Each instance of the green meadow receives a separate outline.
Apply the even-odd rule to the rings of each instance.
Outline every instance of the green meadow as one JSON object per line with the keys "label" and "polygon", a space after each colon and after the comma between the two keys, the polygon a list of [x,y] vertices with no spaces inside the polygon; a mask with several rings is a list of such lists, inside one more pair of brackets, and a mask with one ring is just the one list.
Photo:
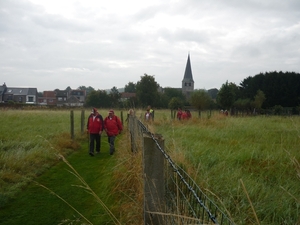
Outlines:
{"label": "green meadow", "polygon": [[[0,224],[142,224],[143,191],[141,154],[131,155],[126,125],[123,134],[117,138],[117,152],[112,158],[109,154],[106,138],[102,137],[101,153],[95,157],[88,156],[87,135],[80,130],[80,110],[74,112],[75,124],[75,140],[70,139],[70,111],[54,110],[2,110],[0,120]],[[188,121],[180,121],[172,120],[170,110],[155,110],[155,121],[147,125],[151,132],[162,134],[165,140],[165,148],[175,162],[186,170],[204,192],[237,224],[300,224],[300,117],[268,117],[264,116],[248,117],[226,117],[215,112],[211,114],[203,112],[200,119],[197,112],[192,112],[193,118]],[[143,118],[144,110],[139,110],[135,112],[139,118]],[[107,116],[107,109],[99,110],[103,116]]]}
{"label": "green meadow", "polygon": [[193,119],[189,121],[168,121],[169,111],[162,115],[157,115],[152,126],[153,132],[164,135],[166,149],[170,151],[177,163],[188,171],[197,182],[203,191],[216,203],[227,212],[236,224],[300,224],[300,121],[300,117],[269,117],[265,116],[245,117],[226,117],[215,112],[211,115],[203,112],[202,117],[198,119],[198,113],[193,112]]}

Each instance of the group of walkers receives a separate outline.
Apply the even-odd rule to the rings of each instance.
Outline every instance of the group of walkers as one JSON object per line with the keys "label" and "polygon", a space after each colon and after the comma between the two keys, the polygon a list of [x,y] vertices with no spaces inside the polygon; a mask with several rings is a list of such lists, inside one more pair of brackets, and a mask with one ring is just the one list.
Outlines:
{"label": "group of walkers", "polygon": [[192,118],[192,116],[190,110],[186,109],[184,111],[180,108],[178,108],[177,115],[178,116],[176,116],[178,120],[184,120]]}
{"label": "group of walkers", "polygon": [[[115,151],[115,140],[118,134],[122,133],[123,127],[122,123],[120,118],[115,115],[113,110],[109,110],[108,116],[103,119],[102,115],[98,112],[96,108],[93,108],[91,113],[88,118],[87,125],[87,131],[89,135],[89,155],[92,156],[96,154],[100,153],[101,145],[101,136],[104,131],[107,135],[107,139],[109,144],[109,151],[110,155],[113,155]],[[191,112],[187,109],[183,111],[181,108],[178,108],[177,117],[178,120],[186,120],[192,118]],[[153,121],[154,117],[154,111],[149,104],[146,110],[144,117],[145,121]],[[128,110],[127,121],[128,117],[134,113],[132,109]]]}
{"label": "group of walkers", "polygon": [[[96,152],[96,154],[100,153],[101,145],[101,136],[103,132],[104,131],[107,135],[109,146],[109,151],[110,155],[113,155],[115,151],[115,140],[116,136],[122,132],[123,128],[120,118],[115,115],[113,110],[109,110],[108,115],[104,120],[102,116],[99,112],[98,112],[96,108],[93,108],[91,113],[88,118],[87,125],[87,131],[89,135],[89,155],[93,157]],[[96,142],[96,147],[95,145]]]}

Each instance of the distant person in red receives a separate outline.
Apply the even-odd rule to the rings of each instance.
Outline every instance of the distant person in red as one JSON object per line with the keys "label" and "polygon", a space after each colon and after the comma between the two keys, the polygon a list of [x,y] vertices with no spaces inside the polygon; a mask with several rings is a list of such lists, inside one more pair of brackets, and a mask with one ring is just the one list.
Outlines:
{"label": "distant person in red", "polygon": [[91,113],[89,117],[88,116],[87,127],[87,131],[89,134],[89,154],[92,156],[94,156],[94,145],[96,141],[96,153],[100,153],[101,143],[101,135],[103,131],[104,127],[104,123],[103,118],[98,112],[96,108],[93,108]]}
{"label": "distant person in red", "polygon": [[115,151],[115,146],[114,144],[116,136],[121,133],[121,132],[123,128],[121,121],[118,117],[114,115],[114,111],[110,109],[109,114],[104,120],[104,128],[106,132],[108,137],[108,141],[110,149],[109,148],[110,154],[111,155],[113,155]]}
{"label": "distant person in red", "polygon": [[178,108],[177,117],[178,120],[181,120],[182,118],[182,113],[183,113],[181,108]]}
{"label": "distant person in red", "polygon": [[187,120],[191,118],[192,116],[190,110],[187,110],[186,108],[186,110],[182,112],[182,117],[181,115],[182,120]]}
{"label": "distant person in red", "polygon": [[187,119],[191,119],[192,117],[190,110],[186,110],[187,118]]}
{"label": "distant person in red", "polygon": [[182,112],[181,118],[182,120],[186,120],[188,115],[187,114],[186,110]]}

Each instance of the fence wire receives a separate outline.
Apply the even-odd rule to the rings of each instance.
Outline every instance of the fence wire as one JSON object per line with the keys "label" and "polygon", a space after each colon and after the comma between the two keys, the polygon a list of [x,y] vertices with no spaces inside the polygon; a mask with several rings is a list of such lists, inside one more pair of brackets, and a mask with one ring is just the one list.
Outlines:
{"label": "fence wire", "polygon": [[141,145],[142,147],[143,134],[150,136],[155,143],[156,147],[161,151],[165,159],[165,197],[164,202],[166,203],[164,215],[164,224],[178,225],[179,224],[209,224],[230,225],[234,225],[233,221],[223,212],[219,208],[213,201],[209,199],[194,181],[184,170],[174,163],[170,157],[159,144],[154,134],[152,134],[144,124],[134,116],[129,117],[129,128],[131,139],[131,144],[133,152],[142,150]]}

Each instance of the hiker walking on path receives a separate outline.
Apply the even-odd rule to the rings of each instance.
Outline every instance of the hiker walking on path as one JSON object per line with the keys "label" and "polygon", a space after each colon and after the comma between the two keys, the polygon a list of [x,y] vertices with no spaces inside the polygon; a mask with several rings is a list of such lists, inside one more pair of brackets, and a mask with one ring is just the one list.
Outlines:
{"label": "hiker walking on path", "polygon": [[129,109],[129,111],[127,113],[127,117],[125,121],[125,122],[129,122],[129,120],[130,116],[134,116],[134,110],[133,109]]}
{"label": "hiker walking on path", "polygon": [[152,114],[151,114],[149,109],[147,109],[147,110],[144,117],[145,119],[145,121],[150,122],[148,121],[152,121],[153,117],[152,119]]}
{"label": "hiker walking on path", "polygon": [[182,118],[182,113],[183,113],[181,108],[178,108],[178,111],[176,116],[178,120],[181,120]]}
{"label": "hiker walking on path", "polygon": [[93,108],[91,113],[89,117],[88,116],[87,127],[87,131],[89,135],[89,154],[90,156],[94,156],[94,145],[96,142],[96,153],[100,153],[101,143],[101,135],[103,131],[104,127],[104,123],[103,118],[98,112],[96,108]]}
{"label": "hiker walking on path", "polygon": [[154,120],[154,110],[150,107],[152,106],[148,105],[147,110],[148,111],[149,110],[151,117],[152,120]]}
{"label": "hiker walking on path", "polygon": [[106,132],[108,137],[108,141],[110,149],[109,148],[110,154],[111,155],[113,155],[115,151],[115,146],[114,144],[116,136],[121,133],[121,132],[123,128],[121,121],[118,117],[114,115],[114,111],[110,109],[109,114],[104,120],[104,128]]}

